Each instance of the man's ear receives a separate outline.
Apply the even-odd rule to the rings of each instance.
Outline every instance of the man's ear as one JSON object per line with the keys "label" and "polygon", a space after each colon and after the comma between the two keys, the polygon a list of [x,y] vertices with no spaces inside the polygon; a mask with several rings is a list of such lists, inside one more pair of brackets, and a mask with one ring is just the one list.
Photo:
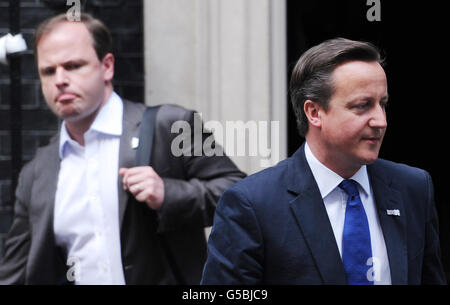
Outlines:
{"label": "man's ear", "polygon": [[114,61],[115,63],[114,55],[111,53],[107,53],[104,57],[102,61],[102,65],[104,70],[104,81],[107,82],[111,82],[113,78],[114,74]]}
{"label": "man's ear", "polygon": [[320,128],[321,128],[322,124],[320,113],[320,111],[321,107],[315,102],[311,100],[306,100],[304,104],[304,112],[308,120],[309,124],[310,124],[315,127]]}

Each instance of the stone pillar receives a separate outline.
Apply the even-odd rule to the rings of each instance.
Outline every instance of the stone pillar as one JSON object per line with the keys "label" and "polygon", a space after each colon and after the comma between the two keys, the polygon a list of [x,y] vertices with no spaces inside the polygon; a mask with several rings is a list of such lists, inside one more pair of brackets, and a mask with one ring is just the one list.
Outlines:
{"label": "stone pillar", "polygon": [[[223,136],[215,131],[216,140],[223,144],[228,154],[242,170],[250,174],[285,158],[287,149],[287,105],[285,0],[145,0],[144,5],[145,73],[146,84],[145,95],[147,104],[174,103],[201,112],[204,121],[219,121],[223,127]],[[257,135],[248,130],[246,134],[233,136],[231,131],[241,128],[257,128]],[[250,156],[250,147],[257,144],[257,156]],[[244,156],[238,152],[238,145],[245,146]],[[270,151],[271,155],[268,159],[266,154]],[[235,149],[231,151],[233,144]]]}

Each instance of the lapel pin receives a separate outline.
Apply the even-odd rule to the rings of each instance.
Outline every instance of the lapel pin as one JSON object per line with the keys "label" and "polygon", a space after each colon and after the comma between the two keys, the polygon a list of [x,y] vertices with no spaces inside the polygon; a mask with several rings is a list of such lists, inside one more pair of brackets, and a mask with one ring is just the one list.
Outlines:
{"label": "lapel pin", "polygon": [[387,214],[387,215],[396,216],[400,216],[400,211],[398,209],[395,209],[391,210],[386,210]]}
{"label": "lapel pin", "polygon": [[137,149],[139,145],[139,138],[135,137],[134,136],[131,140],[131,148],[133,149]]}

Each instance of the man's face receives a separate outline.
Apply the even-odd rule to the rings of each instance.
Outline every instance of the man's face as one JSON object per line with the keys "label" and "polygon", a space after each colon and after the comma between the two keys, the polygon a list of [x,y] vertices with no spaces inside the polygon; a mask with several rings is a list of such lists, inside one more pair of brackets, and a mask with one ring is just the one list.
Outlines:
{"label": "man's face", "polygon": [[68,122],[73,123],[94,117],[102,105],[106,102],[107,94],[107,84],[112,80],[114,69],[114,62],[112,54],[105,55],[103,62],[99,60],[94,49],[92,37],[83,23],[79,22],[62,22],[42,37],[37,46],[37,59],[43,94],[49,106],[56,115]]}
{"label": "man's face", "polygon": [[328,161],[336,166],[352,171],[359,169],[363,165],[373,163],[377,158],[386,129],[387,125],[385,107],[388,99],[386,75],[382,67],[376,62],[352,61],[341,65],[336,68],[332,75],[335,91],[330,100],[328,111],[321,110],[321,139]]}

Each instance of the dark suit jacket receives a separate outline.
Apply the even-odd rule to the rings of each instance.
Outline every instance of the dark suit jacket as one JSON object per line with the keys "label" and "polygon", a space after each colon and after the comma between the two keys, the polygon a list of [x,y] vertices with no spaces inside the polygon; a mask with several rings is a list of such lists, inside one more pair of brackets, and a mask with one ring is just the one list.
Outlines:
{"label": "dark suit jacket", "polygon": [[[317,185],[305,158],[304,145],[291,157],[281,162],[276,166],[250,176],[234,185],[224,193],[217,206],[214,224],[208,243],[208,255],[201,284],[346,284],[346,278],[344,268],[325,207]],[[434,193],[431,178],[425,171],[379,159],[373,164],[368,166],[368,172],[387,249],[393,284],[445,284],[440,258],[437,217],[434,204]],[[398,209],[401,216],[387,215],[388,210]]]}
{"label": "dark suit jacket", "polygon": [[[157,115],[152,156],[152,166],[163,179],[165,187],[165,199],[160,211],[154,212],[144,203],[136,202],[132,196],[123,190],[121,179],[118,174],[119,206],[119,217],[121,233],[121,252],[126,284],[175,284],[176,280],[168,262],[167,253],[161,248],[161,240],[165,241],[168,249],[187,284],[196,284],[200,282],[202,268],[206,257],[206,244],[204,227],[211,225],[216,203],[223,191],[245,175],[237,169],[228,157],[198,157],[190,156],[174,157],[171,151],[171,140],[178,135],[171,133],[171,126],[174,121],[183,120],[193,123],[193,112],[174,105],[162,105]],[[66,283],[66,254],[54,244],[53,219],[55,195],[60,163],[58,152],[59,136],[56,136],[48,146],[39,149],[34,159],[22,169],[16,194],[15,213],[13,223],[6,241],[3,262],[0,268],[0,284],[51,284]],[[134,167],[135,153],[130,144],[132,137],[138,137],[140,123],[145,105],[124,101],[123,133],[120,139],[119,167]]]}

